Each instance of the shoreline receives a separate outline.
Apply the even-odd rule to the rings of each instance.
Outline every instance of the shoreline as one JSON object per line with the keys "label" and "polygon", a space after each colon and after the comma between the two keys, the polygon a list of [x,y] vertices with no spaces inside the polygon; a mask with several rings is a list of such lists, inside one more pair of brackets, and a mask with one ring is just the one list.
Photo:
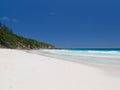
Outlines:
{"label": "shoreline", "polygon": [[[110,68],[108,67],[119,68],[120,70],[120,66],[119,65],[115,65],[103,64],[93,63],[85,61],[75,60],[76,59],[73,60],[65,58],[57,57],[50,55],[42,53],[37,54],[39,53],[35,53],[29,52],[29,50],[24,51],[31,54],[39,55],[52,58],[60,60],[62,60],[75,63],[87,65],[94,67],[99,67],[97,68],[101,67]],[[49,50],[48,48],[47,50]]]}
{"label": "shoreline", "polygon": [[0,49],[0,86],[1,84],[0,90],[45,90],[120,90],[120,85],[119,87],[120,79],[120,73],[117,69],[110,69],[110,72],[106,72],[109,71],[106,67],[105,69],[105,67],[101,69],[94,67],[89,66],[91,65],[85,65],[82,63],[74,63],[66,60],[60,59],[39,55],[28,53],[21,50],[5,49]]}

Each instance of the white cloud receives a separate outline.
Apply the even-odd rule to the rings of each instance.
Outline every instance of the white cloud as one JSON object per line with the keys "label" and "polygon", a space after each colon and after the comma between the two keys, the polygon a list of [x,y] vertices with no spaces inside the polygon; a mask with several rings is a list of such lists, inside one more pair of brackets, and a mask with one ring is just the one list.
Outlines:
{"label": "white cloud", "polygon": [[7,17],[2,17],[1,20],[5,21],[9,21],[11,20]]}
{"label": "white cloud", "polygon": [[4,17],[0,18],[0,20],[1,20],[5,22],[7,22],[18,23],[18,20],[15,18]]}
{"label": "white cloud", "polygon": [[18,23],[18,20],[14,18],[13,20],[12,18],[12,22],[17,23]]}

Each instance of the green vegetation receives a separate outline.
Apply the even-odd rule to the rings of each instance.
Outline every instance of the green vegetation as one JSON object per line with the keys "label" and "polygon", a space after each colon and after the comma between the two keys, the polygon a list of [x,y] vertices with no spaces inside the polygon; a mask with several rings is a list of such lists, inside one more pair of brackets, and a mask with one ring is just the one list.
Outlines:
{"label": "green vegetation", "polygon": [[11,30],[7,27],[1,23],[0,24],[0,48],[4,48],[19,49],[33,49],[48,48],[54,48],[54,46],[46,43],[37,41],[32,39],[25,38],[17,35],[12,32],[12,30]]}

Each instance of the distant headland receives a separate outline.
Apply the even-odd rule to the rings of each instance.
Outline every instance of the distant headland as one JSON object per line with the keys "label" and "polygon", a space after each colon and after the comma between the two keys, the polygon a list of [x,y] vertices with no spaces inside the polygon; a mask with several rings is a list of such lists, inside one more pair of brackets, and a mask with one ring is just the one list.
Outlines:
{"label": "distant headland", "polygon": [[42,48],[47,49],[52,49],[56,47],[50,44],[46,43],[31,39],[27,38],[14,34],[12,30],[10,29],[5,25],[1,23],[0,24],[0,48],[4,48],[17,49],[42,49],[40,48],[44,49]]}

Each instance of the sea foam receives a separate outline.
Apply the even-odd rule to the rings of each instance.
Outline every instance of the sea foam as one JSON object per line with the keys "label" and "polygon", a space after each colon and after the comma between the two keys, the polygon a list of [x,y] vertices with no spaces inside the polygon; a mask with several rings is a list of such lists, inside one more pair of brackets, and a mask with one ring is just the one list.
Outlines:
{"label": "sea foam", "polygon": [[85,62],[94,64],[98,64],[111,65],[115,65],[120,66],[120,51],[118,50],[79,50],[71,49],[73,50],[69,49],[55,49],[51,50],[47,49],[43,49],[39,50],[32,50],[26,51],[31,53],[38,54],[48,56],[56,58],[58,58],[66,60],[81,62]]}

